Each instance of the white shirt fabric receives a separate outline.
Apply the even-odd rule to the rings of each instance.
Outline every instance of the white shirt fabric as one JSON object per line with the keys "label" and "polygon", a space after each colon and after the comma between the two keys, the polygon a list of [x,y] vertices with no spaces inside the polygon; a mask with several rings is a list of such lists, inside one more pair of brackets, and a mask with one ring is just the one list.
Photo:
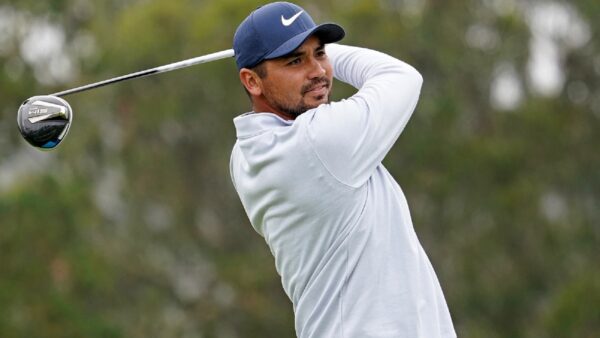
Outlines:
{"label": "white shirt fabric", "polygon": [[294,120],[287,121],[271,113],[247,113],[235,118],[237,141],[232,152],[230,167],[233,183],[253,227],[266,241],[272,253],[285,291],[293,303],[297,337],[332,338],[406,337],[411,338],[456,337],[444,296],[433,269],[414,231],[407,202],[400,187],[381,163],[407,123],[417,103],[422,82],[422,76],[410,65],[382,53],[362,48],[331,44],[325,48],[334,68],[334,77],[360,90],[348,99],[321,105],[304,113]]}

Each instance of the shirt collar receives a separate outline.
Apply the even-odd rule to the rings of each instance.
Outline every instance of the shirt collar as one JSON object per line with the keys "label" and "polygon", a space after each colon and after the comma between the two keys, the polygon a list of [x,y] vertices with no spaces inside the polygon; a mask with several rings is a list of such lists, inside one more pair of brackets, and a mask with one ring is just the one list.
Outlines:
{"label": "shirt collar", "polygon": [[238,116],[233,119],[236,130],[237,139],[246,138],[260,134],[268,130],[279,127],[283,127],[292,125],[294,121],[292,120],[285,120],[275,114],[263,112],[259,113],[249,112]]}

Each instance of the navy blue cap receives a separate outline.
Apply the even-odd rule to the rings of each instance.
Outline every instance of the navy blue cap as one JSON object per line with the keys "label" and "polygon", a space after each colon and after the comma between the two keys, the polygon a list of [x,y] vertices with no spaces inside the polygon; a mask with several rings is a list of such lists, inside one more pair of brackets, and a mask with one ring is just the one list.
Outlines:
{"label": "navy blue cap", "polygon": [[333,23],[325,23],[317,26],[308,13],[302,7],[286,2],[274,2],[258,8],[251,13],[238,27],[234,36],[233,47],[238,69],[245,68],[251,68],[265,60],[272,59],[286,55],[294,51],[310,36],[315,35],[319,37],[322,43],[330,43],[340,41],[346,34],[341,26]]}

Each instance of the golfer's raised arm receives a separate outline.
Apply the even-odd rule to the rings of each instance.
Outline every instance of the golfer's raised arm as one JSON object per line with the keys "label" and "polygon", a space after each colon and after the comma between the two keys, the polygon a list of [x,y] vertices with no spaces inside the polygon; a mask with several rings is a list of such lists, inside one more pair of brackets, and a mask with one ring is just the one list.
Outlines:
{"label": "golfer's raised arm", "polygon": [[354,96],[342,101],[320,106],[312,117],[307,137],[313,145],[317,154],[329,172],[342,182],[351,186],[360,186],[368,179],[395,142],[407,123],[417,103],[422,83],[422,77],[413,67],[391,56],[369,49],[333,44],[327,46],[327,53],[333,65],[334,74],[336,78],[353,86],[359,90]]}

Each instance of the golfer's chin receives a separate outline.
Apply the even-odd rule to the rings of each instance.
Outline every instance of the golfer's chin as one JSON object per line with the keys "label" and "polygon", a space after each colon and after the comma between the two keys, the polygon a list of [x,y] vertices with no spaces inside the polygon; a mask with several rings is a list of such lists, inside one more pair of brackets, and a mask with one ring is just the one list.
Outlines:
{"label": "golfer's chin", "polygon": [[322,104],[329,103],[329,91],[324,91],[326,92],[320,92],[316,93],[310,92],[305,95],[305,99],[304,100],[308,108],[311,109],[315,108]]}

